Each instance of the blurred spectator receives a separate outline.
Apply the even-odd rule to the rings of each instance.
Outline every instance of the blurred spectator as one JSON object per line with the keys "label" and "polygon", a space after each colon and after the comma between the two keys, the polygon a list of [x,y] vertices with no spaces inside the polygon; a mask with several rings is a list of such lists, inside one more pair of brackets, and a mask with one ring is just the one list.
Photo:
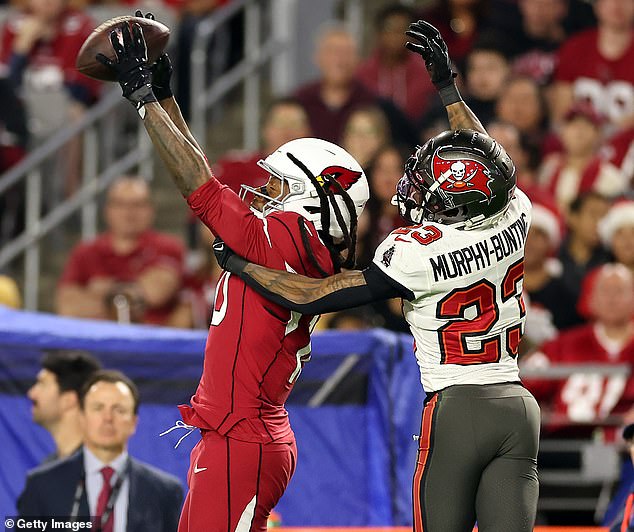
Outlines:
{"label": "blurred spectator", "polygon": [[[30,103],[42,97],[50,106],[51,100],[46,98],[60,89],[65,89],[69,97],[85,106],[96,99],[98,86],[97,82],[78,73],[75,67],[76,56],[85,39],[95,27],[94,22],[86,13],[69,8],[68,0],[26,0],[25,9],[11,13],[3,26],[0,44],[0,61],[8,70],[9,79],[18,87],[22,87]],[[51,130],[63,123],[64,118],[58,117],[58,123],[48,125]],[[43,120],[39,112],[32,113],[32,120]],[[37,110],[50,113],[60,110],[48,109],[43,107]]]}
{"label": "blurred spectator", "polygon": [[215,235],[203,224],[198,222],[196,229],[199,233],[198,244],[196,248],[188,253],[186,264],[183,295],[189,303],[191,308],[193,328],[208,328],[213,308],[214,296],[219,278],[223,273],[215,258],[212,246]]}
{"label": "blurred spectator", "polygon": [[[174,56],[174,62],[176,66],[176,92],[181,110],[186,119],[190,118],[190,101],[191,59],[194,41],[199,24],[216,9],[230,2],[232,0],[173,0],[179,9],[181,17],[177,33],[176,50]],[[229,26],[223,25],[219,26],[212,39],[207,43],[207,47],[204,51],[206,60],[205,67],[206,71],[205,75],[206,83],[214,80],[238,60],[243,48],[241,40],[245,30],[240,26],[244,23],[240,17],[231,17]]]}
{"label": "blurred spectator", "polygon": [[619,169],[630,190],[634,190],[634,124],[633,124],[617,132],[607,140],[601,151],[602,156],[609,162]]}
{"label": "blurred spectator", "polygon": [[11,278],[5,275],[0,275],[0,304],[12,308],[19,309],[22,305],[22,301],[19,288],[16,282]]}
{"label": "blurred spectator", "polygon": [[575,100],[589,100],[596,109],[608,118],[609,122],[616,128],[634,119],[634,71],[631,67],[634,57],[634,3],[630,0],[595,0],[594,7],[598,22],[598,28],[586,30],[569,38],[559,50],[555,78],[553,118],[556,123],[560,122]]}
{"label": "blurred spectator", "polygon": [[510,123],[515,126],[531,145],[538,147],[541,151],[547,124],[547,109],[541,88],[533,79],[526,76],[514,76],[508,79],[501,92],[496,105],[496,116],[499,120]]}
{"label": "blurred spectator", "polygon": [[565,211],[572,200],[581,193],[591,190],[612,198],[621,194],[627,189],[627,183],[617,168],[597,154],[602,140],[602,119],[588,103],[578,102],[567,112],[560,134],[563,152],[552,154],[546,157],[540,169],[539,182],[551,192],[561,210]]}
{"label": "blurred spectator", "polygon": [[343,25],[331,25],[322,29],[317,39],[314,60],[320,72],[320,79],[296,90],[296,97],[307,111],[314,136],[336,143],[340,143],[345,123],[354,109],[374,104],[376,99],[372,92],[363,86],[356,76],[356,71],[358,64],[358,54],[357,45],[354,38]]}
{"label": "blurred spectator", "polygon": [[405,116],[391,101],[378,98],[357,79],[356,73],[359,61],[357,45],[354,36],[341,24],[330,24],[322,28],[317,38],[314,59],[320,73],[320,78],[301,87],[295,92],[295,96],[308,114],[312,134],[316,137],[336,143],[341,144],[344,127],[354,109],[375,105],[379,106],[385,114],[390,126],[392,137],[395,142],[410,146],[416,142],[416,134],[410,118]]}
{"label": "blurred spectator", "polygon": [[[464,84],[460,89],[464,95],[464,100],[485,126],[495,117],[496,102],[502,91],[510,71],[508,59],[502,51],[503,45],[499,34],[492,32],[483,32],[466,58]],[[424,144],[428,138],[432,137],[449,128],[446,111],[439,99],[435,98],[427,111],[419,121],[420,133],[419,131],[420,144]]]}
{"label": "blurred spectator", "polygon": [[36,381],[28,391],[27,395],[32,402],[32,411],[33,421],[48,431],[54,440],[56,448],[54,452],[42,461],[46,463],[69,456],[79,449],[83,440],[83,436],[80,421],[79,394],[84,384],[101,366],[98,360],[85,351],[57,350],[46,353],[43,358],[41,364],[42,369],[38,373]]}
{"label": "blurred spectator", "polygon": [[[553,340],[544,344],[540,350],[525,360],[525,367],[546,367],[551,364],[599,364],[606,365],[623,364],[631,366],[634,362],[634,274],[622,265],[608,264],[600,267],[590,294],[590,307],[594,321],[562,332]],[[544,425],[543,433],[571,437],[590,436],[596,428],[604,429],[607,441],[614,441],[616,427],[621,424],[622,416],[634,406],[634,376],[620,373],[606,376],[590,372],[576,372],[563,381],[551,381],[523,380],[539,401],[542,408]]]}
{"label": "blurred spectator", "polygon": [[567,289],[562,277],[561,265],[553,256],[557,251],[561,238],[561,229],[558,215],[553,210],[537,203],[533,203],[533,215],[525,246],[524,273],[524,280],[523,287],[531,302],[531,311],[537,312],[538,308],[550,314],[551,321],[557,330],[565,329],[582,321],[575,311],[576,299]]}
{"label": "blurred spectator", "polygon": [[528,143],[525,138],[514,125],[497,120],[487,123],[486,129],[489,135],[500,143],[511,158],[516,168],[516,177],[518,186],[531,198],[533,190],[537,187],[536,167],[538,156],[536,148]]}
{"label": "blurred spectator", "polygon": [[370,189],[370,197],[363,212],[359,218],[358,231],[357,266],[362,267],[368,266],[372,260],[376,248],[390,232],[406,223],[399,213],[398,207],[392,204],[392,199],[395,194],[397,183],[403,174],[406,157],[400,150],[393,146],[388,145],[381,148],[376,154],[366,173]]}
{"label": "blurred spectator", "polygon": [[570,204],[566,214],[567,235],[564,241],[560,247],[558,257],[562,265],[563,270],[562,279],[568,290],[578,300],[583,279],[592,270],[608,261],[609,255],[601,243],[599,236],[599,222],[606,214],[610,206],[609,201],[603,196],[595,192],[590,191],[579,194]]}
{"label": "blurred spectator", "polygon": [[[7,70],[9,79],[18,88],[27,108],[30,131],[35,145],[62,127],[80,120],[86,107],[96,101],[99,90],[99,82],[80,74],[75,67],[77,54],[84,41],[96,25],[89,15],[71,7],[69,0],[25,0],[23,9],[11,12],[1,30],[0,43],[0,62]],[[60,198],[75,191],[80,182],[81,138],[76,135],[60,152],[44,181],[48,185],[45,194],[48,208]]]}
{"label": "blurred spectator", "polygon": [[348,151],[365,170],[377,154],[379,150],[388,144],[390,140],[390,131],[386,118],[381,109],[374,107],[367,107],[357,109],[352,112],[345,125],[342,140],[342,147]]}
{"label": "blurred spectator", "polygon": [[141,178],[125,176],[115,181],[108,190],[104,212],[107,231],[92,241],[78,244],[73,250],[60,280],[56,297],[57,313],[70,316],[185,327],[189,327],[187,307],[179,301],[178,294],[182,284],[183,270],[183,246],[179,240],[171,236],[151,230],[154,217],[154,212],[148,184]]}
{"label": "blurred spectator", "polygon": [[526,75],[543,85],[550,81],[554,72],[556,61],[556,52],[566,37],[566,31],[564,23],[569,7],[569,0],[519,0],[517,4],[521,18],[521,27],[507,26],[508,32],[505,41],[505,49],[513,58],[513,69],[515,73]]}
{"label": "blurred spectator", "polygon": [[611,207],[608,213],[600,222],[599,229],[599,233],[605,246],[612,254],[615,262],[622,264],[628,268],[634,273],[634,202],[629,201],[625,202],[620,202]]}
{"label": "blurred spectator", "polygon": [[259,160],[265,158],[267,154],[273,153],[278,147],[291,140],[311,135],[307,114],[301,104],[292,98],[283,98],[275,101],[270,105],[265,115],[261,129],[262,149],[252,153],[233,151],[218,159],[213,168],[214,173],[219,181],[228,186],[237,193],[241,192],[241,184],[247,184],[254,187],[265,184],[268,178],[268,173],[257,164]]}
{"label": "blurred spectator", "polygon": [[176,532],[183,495],[179,479],[128,456],[128,442],[136,430],[139,406],[139,392],[134,383],[121,372],[110,370],[101,370],[94,373],[85,383],[79,396],[80,420],[84,435],[84,444],[79,451],[64,459],[40,467],[29,472],[26,485],[17,502],[19,514],[24,517],[62,517],[71,521],[75,518],[91,519],[95,529],[105,532],[134,532],[139,531]]}
{"label": "blurred spectator", "polygon": [[495,104],[503,89],[509,74],[509,62],[503,51],[503,42],[498,34],[489,32],[481,34],[466,58],[465,79],[466,103],[486,126],[495,116]]}
{"label": "blurred spectator", "polygon": [[324,328],[345,331],[363,330],[371,328],[375,326],[373,319],[372,313],[369,308],[364,306],[344,310],[329,314],[323,317],[325,324]]}
{"label": "blurred spectator", "polygon": [[434,6],[423,11],[420,17],[435,26],[440,32],[448,47],[450,57],[457,63],[458,67],[462,69],[463,63],[477,38],[479,33],[485,26],[487,19],[489,4],[489,0],[441,0],[435,2]]}
{"label": "blurred spectator", "polygon": [[376,94],[390,100],[413,121],[418,121],[431,101],[436,101],[436,92],[427,74],[424,64],[405,48],[406,37],[405,33],[410,23],[416,19],[412,9],[399,3],[394,3],[386,6],[375,15],[375,45],[370,57],[359,66],[357,76],[364,84]]}
{"label": "blurred spectator", "polygon": [[[0,175],[5,172],[20,161],[25,155],[28,137],[27,121],[24,107],[9,79],[0,77],[0,101],[4,103],[0,107]],[[23,183],[18,183],[0,195],[0,245],[18,234],[24,227],[25,208],[24,187]]]}

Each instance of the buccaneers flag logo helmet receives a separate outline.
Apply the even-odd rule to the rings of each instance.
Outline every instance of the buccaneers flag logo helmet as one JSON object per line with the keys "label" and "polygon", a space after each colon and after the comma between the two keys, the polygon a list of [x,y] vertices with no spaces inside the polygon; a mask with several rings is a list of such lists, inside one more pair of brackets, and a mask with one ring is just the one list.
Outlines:
{"label": "buccaneers flag logo helmet", "polygon": [[445,159],[440,154],[436,153],[433,158],[432,163],[432,172],[437,181],[441,183],[440,188],[447,192],[456,194],[466,192],[480,192],[486,199],[491,200],[492,192],[489,186],[492,180],[491,174],[487,167],[475,160],[471,159],[463,159],[459,160]]}
{"label": "buccaneers flag logo helmet", "polygon": [[506,211],[516,186],[515,167],[503,148],[493,139],[484,134],[471,130],[445,131],[431,139],[416,151],[407,161],[404,174],[397,186],[397,193],[392,202],[399,206],[400,214],[411,223],[421,223],[425,221],[433,221],[445,224],[461,224],[465,226],[473,226]]}
{"label": "buccaneers flag logo helmet", "polygon": [[271,212],[277,210],[296,212],[312,222],[318,230],[326,230],[333,238],[343,238],[343,233],[331,204],[330,228],[322,228],[321,204],[318,190],[305,173],[292,159],[289,155],[301,162],[316,179],[317,183],[332,192],[348,231],[350,230],[350,216],[343,197],[331,181],[335,180],[348,195],[353,203],[358,218],[361,213],[370,194],[367,179],[359,163],[344,149],[332,143],[317,138],[300,138],[288,142],[280,147],[265,159],[258,162],[269,174],[281,180],[282,184],[280,196],[274,198],[267,195],[266,190],[242,185],[242,189],[266,200],[263,210],[265,216]]}

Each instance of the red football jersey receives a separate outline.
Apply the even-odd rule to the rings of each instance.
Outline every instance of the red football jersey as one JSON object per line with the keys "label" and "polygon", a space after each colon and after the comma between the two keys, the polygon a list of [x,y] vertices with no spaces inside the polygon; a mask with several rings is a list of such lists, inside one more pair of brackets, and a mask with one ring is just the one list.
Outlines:
{"label": "red football jersey", "polygon": [[[612,438],[615,427],[607,419],[612,416],[626,413],[634,404],[634,375],[627,376],[620,374],[605,376],[587,373],[575,373],[563,381],[554,380],[542,381],[522,379],[524,383],[534,394],[544,410],[549,408],[552,418],[546,425],[546,429],[551,431],[563,429],[575,435],[588,434],[595,428],[605,426],[608,437]],[[599,327],[593,324],[586,324],[563,332],[558,337],[544,344],[540,350],[552,364],[605,364],[609,365],[634,363],[634,339],[619,349],[609,346]],[[564,427],[567,425],[576,425],[574,429]]]}
{"label": "red football jersey", "polygon": [[591,101],[595,108],[615,123],[634,112],[634,70],[630,67],[634,61],[634,40],[620,58],[614,59],[609,59],[602,56],[598,48],[598,29],[590,29],[570,37],[559,50],[557,67],[555,73],[555,80],[573,83],[575,97]]}
{"label": "red football jersey", "polygon": [[[292,440],[293,436],[284,404],[304,364],[310,357],[310,333],[316,321],[315,317],[292,312],[270,302],[247,286],[239,277],[225,272],[218,283],[210,329],[205,350],[203,373],[196,393],[191,400],[191,406],[179,407],[186,423],[246,441],[261,442]],[[188,197],[188,203],[196,215],[235,252],[250,261],[272,268],[291,271],[313,277],[322,277],[311,261],[300,234],[300,215],[290,212],[277,212],[262,218],[255,215],[235,193],[212,178]],[[320,239],[312,223],[306,222],[309,245],[320,267],[329,275],[335,272],[330,254]]]}

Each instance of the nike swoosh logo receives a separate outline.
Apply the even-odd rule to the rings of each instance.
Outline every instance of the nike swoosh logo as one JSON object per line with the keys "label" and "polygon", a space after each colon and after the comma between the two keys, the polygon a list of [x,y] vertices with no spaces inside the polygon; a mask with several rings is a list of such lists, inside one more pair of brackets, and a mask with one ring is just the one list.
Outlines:
{"label": "nike swoosh logo", "polygon": [[198,468],[197,463],[194,468],[194,472],[195,474],[203,471],[207,470],[207,467],[202,468]]}

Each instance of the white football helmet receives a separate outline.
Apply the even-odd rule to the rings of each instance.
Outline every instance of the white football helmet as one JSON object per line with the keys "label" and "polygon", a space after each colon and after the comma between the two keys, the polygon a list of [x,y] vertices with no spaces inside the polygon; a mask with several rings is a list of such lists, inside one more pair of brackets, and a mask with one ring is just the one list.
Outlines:
{"label": "white football helmet", "polygon": [[[283,192],[276,198],[268,196],[264,187],[258,188],[242,185],[242,189],[266,200],[262,213],[265,216],[274,210],[296,212],[313,223],[318,230],[322,230],[321,205],[319,196],[315,187],[304,171],[288,157],[289,153],[306,166],[320,184],[324,185],[323,175],[331,175],[349,195],[355,208],[358,219],[369,197],[369,188],[366,176],[358,162],[344,149],[330,142],[315,138],[300,138],[285,143],[265,159],[258,162],[259,166],[288,185],[289,192],[285,197]],[[332,187],[335,199],[347,228],[350,232],[350,215],[342,196]],[[332,205],[330,205],[330,227],[326,229],[333,238],[342,238],[343,234],[335,215]]]}

